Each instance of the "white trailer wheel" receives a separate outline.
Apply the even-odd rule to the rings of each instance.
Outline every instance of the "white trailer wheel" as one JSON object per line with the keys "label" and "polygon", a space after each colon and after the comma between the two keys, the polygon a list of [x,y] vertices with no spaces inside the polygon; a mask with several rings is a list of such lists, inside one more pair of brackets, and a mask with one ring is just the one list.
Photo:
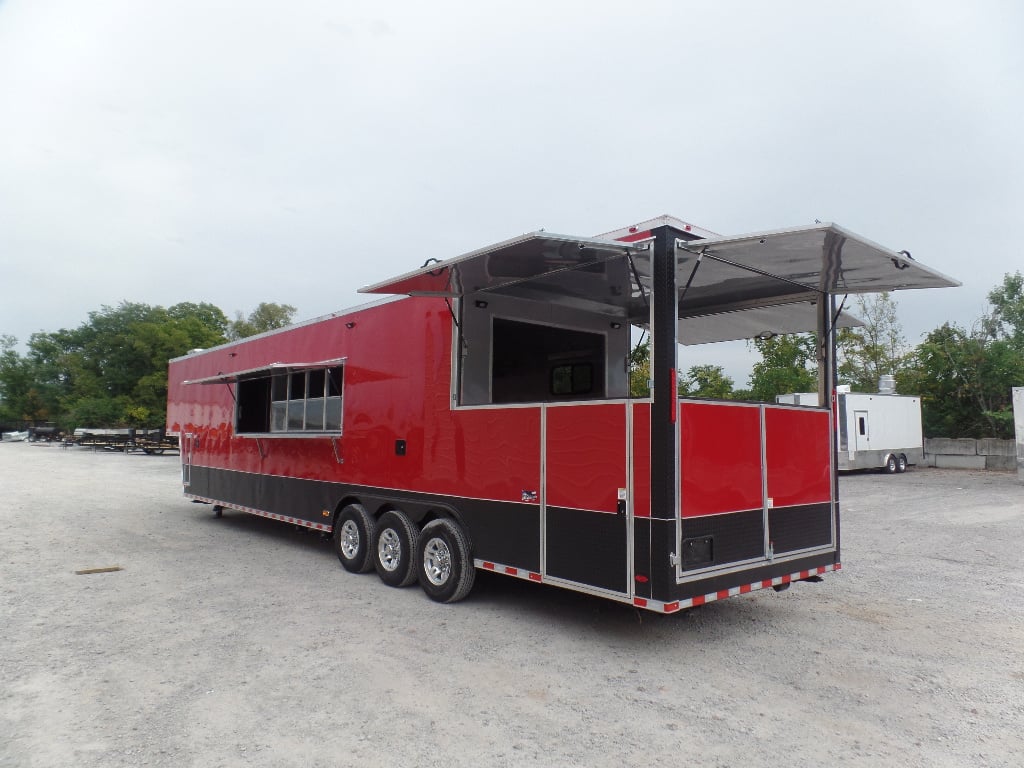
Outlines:
{"label": "white trailer wheel", "polygon": [[894,474],[898,472],[898,462],[896,457],[890,454],[886,459],[884,470],[887,474]]}
{"label": "white trailer wheel", "polygon": [[403,587],[412,584],[417,578],[416,562],[418,542],[418,531],[406,514],[398,510],[391,510],[382,515],[378,520],[374,536],[373,557],[374,565],[382,581],[392,587]]}
{"label": "white trailer wheel", "polygon": [[345,569],[354,573],[366,573],[374,567],[370,549],[374,530],[374,520],[361,504],[350,504],[343,508],[335,522],[332,539],[336,554]]}
{"label": "white trailer wheel", "polygon": [[432,537],[424,546],[423,555],[425,576],[435,587],[445,587],[451,575],[451,554],[444,540],[438,537]]}
{"label": "white trailer wheel", "polygon": [[466,597],[472,588],[475,578],[475,571],[467,538],[457,523],[449,519],[438,519],[429,523],[423,528],[420,538],[418,575],[420,584],[426,594],[434,601],[445,603],[456,602]]}
{"label": "white trailer wheel", "polygon": [[904,473],[908,466],[908,460],[905,454],[900,454],[897,461],[897,473]]}

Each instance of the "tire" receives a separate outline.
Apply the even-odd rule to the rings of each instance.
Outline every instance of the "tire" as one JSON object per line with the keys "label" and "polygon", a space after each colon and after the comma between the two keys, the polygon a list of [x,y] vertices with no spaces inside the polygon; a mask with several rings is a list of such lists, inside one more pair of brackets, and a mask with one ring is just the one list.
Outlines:
{"label": "tire", "polygon": [[884,469],[885,473],[889,474],[893,474],[897,473],[898,469],[898,462],[896,457],[892,455],[889,455],[886,460],[886,463]]}
{"label": "tire", "polygon": [[372,544],[375,525],[372,517],[361,504],[350,504],[342,509],[335,521],[332,538],[334,549],[341,563],[346,570],[355,573],[369,572],[373,567]]}
{"label": "tire", "polygon": [[907,457],[902,453],[897,460],[897,473],[904,473],[907,469],[908,465],[908,461]]}
{"label": "tire", "polygon": [[374,567],[383,582],[391,587],[405,587],[417,581],[417,559],[418,531],[406,514],[398,510],[392,510],[385,513],[378,519],[373,538],[372,555]]}
{"label": "tire", "polygon": [[457,523],[449,519],[438,519],[427,524],[421,531],[417,558],[419,583],[428,597],[437,602],[450,603],[462,600],[469,594],[475,579],[475,571],[467,538]]}

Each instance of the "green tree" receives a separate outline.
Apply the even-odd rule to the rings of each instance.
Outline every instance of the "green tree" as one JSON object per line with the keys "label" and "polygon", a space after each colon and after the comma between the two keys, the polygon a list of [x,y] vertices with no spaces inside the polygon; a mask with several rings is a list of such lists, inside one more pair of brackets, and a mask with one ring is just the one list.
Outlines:
{"label": "green tree", "polygon": [[858,297],[856,314],[864,323],[864,327],[839,330],[837,341],[839,383],[851,385],[853,391],[876,392],[880,377],[885,374],[897,374],[903,366],[907,352],[901,324],[898,318],[896,304],[887,292],[875,295]]}
{"label": "green tree", "polygon": [[750,395],[755,401],[774,402],[777,395],[786,393],[816,391],[817,387],[816,358],[816,338],[814,334],[787,334],[763,339],[754,339],[753,344],[762,357],[753,367],[749,382]]}
{"label": "green tree", "polygon": [[67,429],[82,425],[100,427],[129,425],[151,427],[161,425],[166,407],[167,379],[167,361],[197,347],[212,346],[223,342],[228,320],[220,309],[210,304],[181,303],[168,308],[125,302],[116,307],[103,306],[100,310],[90,312],[88,320],[75,329],[33,334],[23,363],[27,368],[42,409]]}
{"label": "green tree", "polygon": [[733,380],[725,374],[724,370],[721,366],[705,364],[691,367],[680,382],[680,393],[686,396],[719,399],[730,399],[734,394]]}
{"label": "green tree", "polygon": [[901,391],[917,393],[921,395],[923,428],[926,436],[963,437],[1013,437],[1011,387],[1024,380],[1024,355],[1007,339],[991,339],[986,329],[972,333],[957,325],[947,323],[928,334],[925,339],[914,351],[909,365],[897,376]]}
{"label": "green tree", "polygon": [[236,314],[236,319],[228,324],[227,331],[227,337],[232,340],[248,337],[287,326],[291,324],[296,308],[287,304],[262,302],[246,317],[240,310]]}
{"label": "green tree", "polygon": [[45,411],[45,405],[40,402],[40,393],[34,385],[34,378],[29,361],[19,355],[16,350],[17,339],[13,336],[3,335],[0,339],[0,422],[11,424],[23,421],[36,421]]}
{"label": "green tree", "polygon": [[994,338],[1007,340],[1024,353],[1024,276],[1019,272],[1004,275],[1003,281],[987,295],[992,309],[985,323],[987,332]]}
{"label": "green tree", "polygon": [[650,361],[650,339],[647,340],[634,346],[630,351],[629,360],[629,384],[631,397],[649,397],[651,376]]}

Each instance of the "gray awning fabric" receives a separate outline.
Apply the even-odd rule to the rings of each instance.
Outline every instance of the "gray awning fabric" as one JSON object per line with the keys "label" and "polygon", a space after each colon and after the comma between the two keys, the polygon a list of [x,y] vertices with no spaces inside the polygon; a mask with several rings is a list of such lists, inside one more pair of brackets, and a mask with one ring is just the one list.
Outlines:
{"label": "gray awning fabric", "polygon": [[323,368],[333,367],[344,363],[345,358],[334,359],[308,363],[289,363],[277,362],[267,365],[235,372],[225,373],[219,373],[215,375],[202,378],[184,381],[183,384],[189,385],[194,384],[207,384],[230,383],[242,380],[265,377],[275,374],[290,373]]}

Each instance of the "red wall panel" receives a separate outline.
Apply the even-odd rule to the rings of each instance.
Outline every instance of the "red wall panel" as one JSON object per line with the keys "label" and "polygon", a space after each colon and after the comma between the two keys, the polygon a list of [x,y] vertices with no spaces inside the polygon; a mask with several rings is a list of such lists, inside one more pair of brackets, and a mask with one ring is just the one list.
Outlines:
{"label": "red wall panel", "polygon": [[776,507],[825,502],[831,500],[832,487],[831,470],[830,412],[826,411],[814,411],[789,408],[765,407],[766,432],[767,494]]}
{"label": "red wall panel", "polygon": [[683,518],[763,508],[762,486],[759,407],[716,403],[681,402],[680,407],[681,449],[681,509]]}
{"label": "red wall panel", "polygon": [[547,505],[614,513],[617,511],[618,489],[626,487],[626,407],[623,403],[611,404],[589,404],[547,408]]}

